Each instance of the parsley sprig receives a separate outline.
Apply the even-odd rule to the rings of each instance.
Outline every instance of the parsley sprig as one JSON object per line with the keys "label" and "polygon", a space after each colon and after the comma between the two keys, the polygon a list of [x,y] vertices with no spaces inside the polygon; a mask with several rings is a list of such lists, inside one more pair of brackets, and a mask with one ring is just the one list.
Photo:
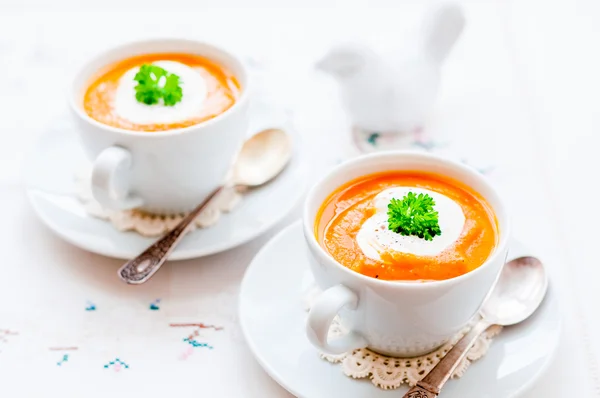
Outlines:
{"label": "parsley sprig", "polygon": [[139,83],[135,87],[137,101],[149,105],[157,104],[162,97],[165,106],[172,106],[181,101],[183,94],[179,76],[169,72],[158,66],[150,64],[143,64],[133,79]]}
{"label": "parsley sprig", "polygon": [[420,193],[418,195],[412,192],[408,192],[408,194],[401,199],[392,198],[388,206],[388,229],[405,236],[415,236],[430,241],[437,235],[441,235],[441,231],[438,220],[438,212],[434,210],[435,203],[432,197],[427,194]]}

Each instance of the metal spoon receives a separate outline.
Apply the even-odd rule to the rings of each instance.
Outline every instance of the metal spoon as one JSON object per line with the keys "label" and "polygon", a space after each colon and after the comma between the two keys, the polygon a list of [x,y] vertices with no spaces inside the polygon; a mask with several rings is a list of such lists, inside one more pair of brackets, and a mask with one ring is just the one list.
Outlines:
{"label": "metal spoon", "polygon": [[192,223],[213,198],[217,196],[225,187],[233,187],[237,190],[257,187],[269,182],[283,170],[291,158],[292,148],[290,137],[281,129],[266,129],[254,135],[245,142],[235,161],[227,182],[217,188],[200,204],[185,217],[175,228],[149,247],[142,253],[122,266],[118,272],[118,276],[128,284],[142,284],[152,277],[167,259],[170,254],[189,230]]}
{"label": "metal spoon", "polygon": [[464,358],[479,336],[492,325],[510,326],[522,322],[535,312],[544,298],[548,285],[548,280],[543,265],[536,257],[520,257],[505,264],[497,282],[480,311],[481,319],[442,359],[426,376],[405,394],[403,398],[432,398],[437,397],[446,381],[450,378],[457,366]]}

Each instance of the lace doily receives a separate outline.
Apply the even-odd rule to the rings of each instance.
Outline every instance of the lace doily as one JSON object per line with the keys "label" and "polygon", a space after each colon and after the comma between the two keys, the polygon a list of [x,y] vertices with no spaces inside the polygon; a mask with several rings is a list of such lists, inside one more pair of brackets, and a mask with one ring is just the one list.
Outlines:
{"label": "lace doily", "polygon": [[[186,214],[168,215],[153,214],[138,210],[130,210],[116,211],[103,208],[98,202],[94,200],[91,191],[91,171],[89,167],[83,167],[75,173],[75,181],[76,193],[86,212],[93,217],[109,221],[120,231],[134,231],[146,237],[154,237],[162,235],[172,229],[184,218]],[[229,212],[241,201],[241,196],[234,188],[225,189],[207,205],[209,206],[196,218],[192,229],[209,227],[217,223],[222,212]]]}
{"label": "lace doily", "polygon": [[[342,372],[347,376],[356,379],[368,378],[376,386],[382,389],[396,389],[405,384],[412,387],[426,375],[446,354],[471,327],[467,326],[447,343],[431,353],[417,357],[403,358],[389,357],[364,348],[338,355],[319,353],[321,358],[331,363],[340,365]],[[502,326],[493,326],[480,336],[465,358],[459,365],[453,374],[451,378],[459,378],[464,375],[471,363],[483,357],[486,353],[495,336],[501,332]],[[329,330],[329,338],[332,339],[348,333],[336,317]],[[315,288],[307,296],[307,311],[320,291]]]}

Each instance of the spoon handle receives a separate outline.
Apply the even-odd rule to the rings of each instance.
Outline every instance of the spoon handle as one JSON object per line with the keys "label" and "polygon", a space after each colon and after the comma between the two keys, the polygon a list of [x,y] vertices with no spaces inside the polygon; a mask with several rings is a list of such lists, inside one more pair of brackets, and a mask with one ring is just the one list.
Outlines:
{"label": "spoon handle", "polygon": [[124,264],[118,271],[118,276],[125,282],[129,284],[142,284],[153,276],[167,259],[170,254],[189,230],[193,222],[196,218],[204,209],[209,204],[211,200],[223,190],[224,186],[220,186],[213,191],[208,197],[185,217],[176,227],[150,246],[138,256]]}
{"label": "spoon handle", "polygon": [[433,398],[438,396],[443,386],[451,376],[458,365],[466,356],[468,352],[482,333],[492,325],[484,320],[480,320],[467,334],[465,334],[428,374],[404,395],[403,398]]}

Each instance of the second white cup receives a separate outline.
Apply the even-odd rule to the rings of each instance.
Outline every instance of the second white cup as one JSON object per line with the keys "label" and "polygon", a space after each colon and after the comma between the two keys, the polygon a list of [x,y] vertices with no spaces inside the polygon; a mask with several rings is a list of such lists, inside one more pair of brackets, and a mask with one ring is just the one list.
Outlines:
{"label": "second white cup", "polygon": [[[508,250],[509,222],[504,206],[494,188],[476,171],[461,164],[433,155],[400,151],[374,154],[349,161],[336,167],[315,185],[309,193],[305,203],[303,218],[305,238],[309,249],[308,258],[310,268],[317,284],[324,291],[311,308],[306,325],[308,338],[318,349],[326,353],[339,354],[359,348],[367,347],[382,354],[399,357],[407,357],[425,354],[442,345],[468,324],[477,312],[494,283],[505,262]],[[443,175],[464,184],[480,194],[491,206],[497,218],[499,237],[497,245],[487,260],[479,267],[463,275],[451,279],[416,283],[376,279],[351,270],[336,261],[324,250],[315,237],[315,224],[320,206],[332,192],[344,184],[360,177],[387,171],[417,171]],[[349,333],[340,339],[328,340],[328,332],[331,324],[337,315]]]}

